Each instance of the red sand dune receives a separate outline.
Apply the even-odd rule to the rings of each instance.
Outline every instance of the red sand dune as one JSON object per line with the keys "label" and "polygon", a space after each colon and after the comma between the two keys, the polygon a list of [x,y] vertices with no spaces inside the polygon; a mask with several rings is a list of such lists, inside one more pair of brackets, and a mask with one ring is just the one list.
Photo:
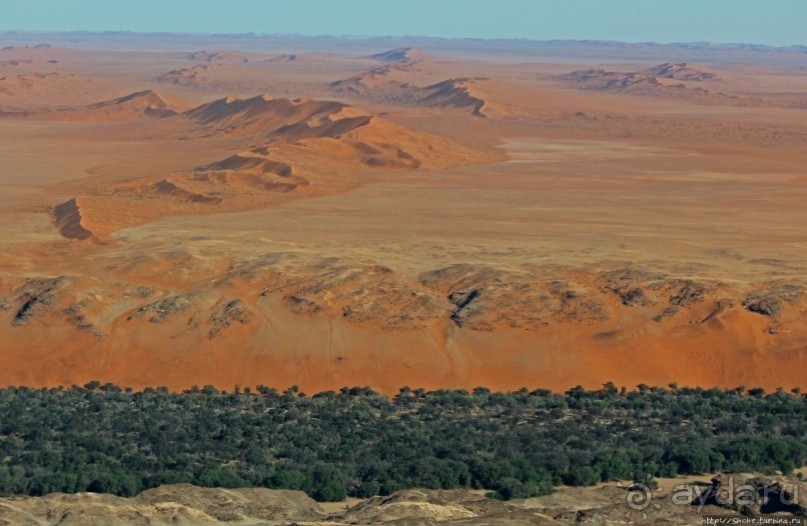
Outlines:
{"label": "red sand dune", "polygon": [[96,188],[57,207],[55,217],[61,233],[69,239],[109,239],[115,231],[169,215],[182,215],[250,209],[293,196],[334,193],[354,184],[357,172],[379,169],[394,170],[434,170],[487,161],[490,157],[435,136],[407,129],[338,102],[303,99],[276,99],[260,96],[243,99],[227,97],[178,113],[184,103],[172,101],[155,92],[148,90],[76,109],[28,115],[35,119],[105,122],[131,121],[143,117],[156,117],[169,125],[164,133],[175,133],[178,125],[184,134],[231,136],[240,138],[233,148],[250,148],[214,162],[188,167],[187,171],[166,177],[136,178],[109,186]]}
{"label": "red sand dune", "polygon": [[[298,385],[308,392],[358,384],[394,393],[404,384],[429,388],[488,386],[495,389],[652,384],[803,387],[807,355],[807,243],[804,54],[790,51],[552,43],[545,48],[492,42],[472,60],[476,42],[441,55],[406,47],[372,55],[353,41],[321,53],[301,53],[283,43],[263,53],[157,51],[172,43],[127,51],[37,47],[0,50],[0,95],[0,231],[0,385],[68,385],[98,379],[131,386]],[[197,50],[217,46],[199,37],[186,36]]]}

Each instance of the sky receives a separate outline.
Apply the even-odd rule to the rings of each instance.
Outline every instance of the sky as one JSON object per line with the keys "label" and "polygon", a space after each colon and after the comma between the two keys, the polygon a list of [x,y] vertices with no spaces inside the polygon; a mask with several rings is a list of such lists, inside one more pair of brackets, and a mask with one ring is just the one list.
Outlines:
{"label": "sky", "polygon": [[807,44],[807,0],[0,0],[0,30],[58,31],[65,30],[206,33],[275,33],[313,35],[409,35],[463,38],[589,39],[640,42],[684,42],[753,43],[779,46]]}

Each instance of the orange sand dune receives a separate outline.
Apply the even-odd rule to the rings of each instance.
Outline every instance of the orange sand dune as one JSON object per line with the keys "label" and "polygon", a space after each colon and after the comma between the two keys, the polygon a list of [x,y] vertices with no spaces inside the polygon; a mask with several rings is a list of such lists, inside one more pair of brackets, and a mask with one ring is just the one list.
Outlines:
{"label": "orange sand dune", "polygon": [[203,203],[218,204],[223,200],[219,197],[203,195],[195,193],[184,188],[176,183],[167,179],[163,179],[153,184],[148,186],[145,193],[160,196],[169,196],[184,202],[193,203]]}
{"label": "orange sand dune", "polygon": [[[0,383],[22,382],[28,385],[55,385],[101,378],[130,386],[165,385],[179,390],[197,382],[222,386],[264,384],[282,387],[294,384],[309,392],[365,383],[391,394],[404,384],[431,388],[488,386],[499,389],[547,387],[564,390],[578,384],[594,388],[610,380],[620,385],[682,383],[714,386],[761,385],[767,388],[801,386],[807,358],[798,346],[807,343],[804,327],[790,321],[792,347],[777,348],[777,336],[766,329],[772,319],[735,304],[725,308],[725,295],[741,291],[695,291],[702,284],[669,279],[661,288],[648,281],[645,297],[630,304],[609,286],[645,287],[644,278],[625,273],[577,274],[574,283],[557,284],[547,268],[547,280],[535,282],[489,268],[435,269],[416,279],[406,278],[388,267],[352,265],[347,261],[324,260],[293,270],[284,270],[282,253],[235,262],[210,282],[210,272],[181,253],[172,256],[174,270],[198,268],[203,272],[189,288],[154,274],[146,283],[134,281],[138,264],[131,256],[117,272],[124,279],[113,286],[70,275],[32,280],[10,289],[5,311],[0,311],[0,331],[17,335],[6,344],[0,362]],[[777,318],[794,319],[804,314],[803,297],[797,292]],[[45,366],[54,361],[46,343],[53,337],[62,338],[60,368]],[[153,352],[170,340],[171,351]],[[464,288],[467,279],[473,280],[475,289]]]}
{"label": "orange sand dune", "polygon": [[286,164],[261,157],[236,154],[223,160],[205,165],[200,169],[211,171],[231,171],[254,170],[264,173],[270,173],[285,177],[290,177],[293,173],[292,167]]}
{"label": "orange sand dune", "polygon": [[250,96],[256,93],[266,93],[268,85],[273,84],[273,80],[281,78],[272,72],[269,64],[260,55],[246,63],[237,61],[204,62],[188,66],[187,61],[179,62],[169,62],[163,67],[155,71],[150,71],[150,75],[154,82],[169,86],[173,89],[182,88],[195,88],[190,94],[195,101],[208,100],[227,94],[237,94],[243,96]]}
{"label": "orange sand dune", "polygon": [[313,101],[305,99],[296,99],[272,98],[265,96],[256,96],[248,99],[233,97],[224,98],[200,106],[189,111],[184,115],[194,122],[215,129],[218,133],[229,132],[242,134],[263,131],[267,132],[320,115],[328,114],[341,110],[345,105],[332,101]]}
{"label": "orange sand dune", "polygon": [[470,110],[473,115],[483,117],[493,114],[501,114],[502,110],[487,101],[486,96],[476,87],[489,79],[482,78],[478,79],[472,78],[461,78],[459,79],[451,79],[423,88],[424,92],[429,93],[420,99],[420,104],[444,108],[457,108]]}
{"label": "orange sand dune", "polygon": [[438,137],[409,130],[339,102],[302,99],[275,99],[259,96],[247,99],[225,98],[203,105],[187,112],[185,116],[194,122],[222,133],[242,134],[259,133],[266,142],[252,151],[265,154],[270,150],[306,149],[304,157],[316,153],[332,156],[333,162],[356,163],[360,165],[436,169],[485,161],[487,157],[472,152]]}
{"label": "orange sand dune", "polygon": [[121,97],[76,108],[42,112],[28,112],[24,115],[29,118],[47,120],[86,121],[98,121],[102,122],[117,121],[126,121],[144,117],[162,118],[177,115],[188,108],[185,103],[168,98],[152,90],[144,90]]}
{"label": "orange sand dune", "polygon": [[142,113],[149,116],[164,117],[176,115],[188,108],[185,103],[168,98],[157,92],[150,90],[145,90],[112,100],[98,103],[86,106],[86,109],[91,111],[96,110],[107,111],[110,113]]}
{"label": "orange sand dune", "polygon": [[[164,177],[136,178],[109,186],[98,187],[57,207],[54,217],[61,233],[69,239],[109,240],[115,231],[166,216],[242,210],[263,206],[294,196],[328,194],[355,185],[359,172],[377,169],[400,170],[434,170],[489,161],[490,155],[477,153],[438,137],[407,129],[338,102],[303,99],[274,99],[263,96],[241,99],[230,97],[204,104],[180,114],[176,110],[182,103],[172,102],[153,91],[143,91],[124,97],[87,106],[79,109],[35,115],[40,118],[92,121],[132,120],[142,116],[161,117],[161,121],[179,121],[183,133],[242,137],[242,145],[250,148],[215,162],[189,167],[187,171]],[[166,127],[165,133],[175,133],[174,125]]]}
{"label": "orange sand dune", "polygon": [[371,58],[378,61],[386,63],[393,63],[408,62],[433,59],[436,56],[423,50],[409,47],[402,47],[371,55]]}
{"label": "orange sand dune", "polygon": [[377,96],[381,93],[388,92],[388,98],[393,96],[406,97],[405,91],[409,84],[410,80],[402,80],[401,77],[408,77],[416,66],[412,64],[395,64],[376,67],[347,78],[334,81],[329,84],[330,89],[335,93],[357,96]]}
{"label": "orange sand dune", "polygon": [[78,198],[74,198],[56,206],[54,212],[54,216],[57,228],[62,235],[69,239],[85,240],[86,239],[97,239],[93,233],[83,225],[84,221],[80,207]]}
{"label": "orange sand dune", "polygon": [[[430,63],[406,61],[402,63],[394,62],[384,66],[377,67],[347,78],[331,82],[329,86],[330,91],[338,95],[392,104],[447,109],[460,109],[478,117],[493,116],[507,116],[512,112],[506,108],[515,105],[508,100],[508,95],[500,96],[502,90],[507,91],[511,88],[504,83],[492,81],[484,77],[469,77],[443,78],[438,74],[439,69]],[[435,77],[441,78],[437,83]]]}
{"label": "orange sand dune", "polygon": [[[131,36],[109,35],[129,51],[106,50],[90,36],[81,37],[86,48],[23,48],[0,51],[0,156],[0,384],[71,385],[98,379],[131,386],[298,385],[308,392],[356,384],[394,393],[402,386],[515,388],[653,384],[807,387],[807,263],[807,147],[804,56],[794,52],[586,44],[540,46],[474,42],[422,41],[426,51],[406,47],[381,53],[356,39],[318,53],[315,43],[246,37],[231,44],[245,50],[252,41],[260,52],[178,51],[168,40],[140,51]],[[186,36],[196,50],[226,47],[219,38]]]}

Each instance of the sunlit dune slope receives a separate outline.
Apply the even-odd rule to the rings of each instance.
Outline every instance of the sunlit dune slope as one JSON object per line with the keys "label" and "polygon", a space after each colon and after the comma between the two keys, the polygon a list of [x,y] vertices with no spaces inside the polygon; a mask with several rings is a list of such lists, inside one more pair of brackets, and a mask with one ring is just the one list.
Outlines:
{"label": "sunlit dune slope", "polygon": [[165,216],[240,210],[264,206],[295,195],[319,195],[339,191],[354,185],[362,172],[373,170],[436,170],[490,161],[491,156],[468,149],[436,136],[411,130],[340,102],[303,99],[289,99],[258,96],[245,99],[226,97],[180,113],[185,104],[162,96],[154,91],[141,91],[127,96],[70,110],[29,114],[34,119],[114,122],[144,118],[166,121],[165,134],[181,133],[186,136],[231,138],[236,152],[218,161],[189,167],[185,172],[131,179],[111,186],[103,186],[59,204],[53,212],[61,233],[71,239],[111,240],[110,235],[117,230]]}

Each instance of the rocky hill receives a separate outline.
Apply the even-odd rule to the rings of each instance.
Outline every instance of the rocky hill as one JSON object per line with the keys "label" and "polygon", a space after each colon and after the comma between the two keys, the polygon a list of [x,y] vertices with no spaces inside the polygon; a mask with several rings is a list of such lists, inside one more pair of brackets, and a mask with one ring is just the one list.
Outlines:
{"label": "rocky hill", "polygon": [[33,498],[13,497],[0,499],[0,523],[19,526],[83,526],[91,524],[110,526],[195,526],[225,524],[245,526],[292,526],[402,525],[527,526],[618,525],[691,525],[707,514],[728,518],[749,517],[772,519],[807,517],[807,508],[798,503],[798,496],[807,492],[807,485],[794,477],[768,477],[752,474],[718,475],[709,482],[708,477],[664,480],[660,487],[629,483],[611,483],[591,488],[565,488],[543,497],[504,502],[486,497],[483,491],[409,489],[386,496],[320,506],[302,492],[283,490],[201,488],[185,484],[171,485],[147,490],[130,499],[93,493],[55,494]]}

